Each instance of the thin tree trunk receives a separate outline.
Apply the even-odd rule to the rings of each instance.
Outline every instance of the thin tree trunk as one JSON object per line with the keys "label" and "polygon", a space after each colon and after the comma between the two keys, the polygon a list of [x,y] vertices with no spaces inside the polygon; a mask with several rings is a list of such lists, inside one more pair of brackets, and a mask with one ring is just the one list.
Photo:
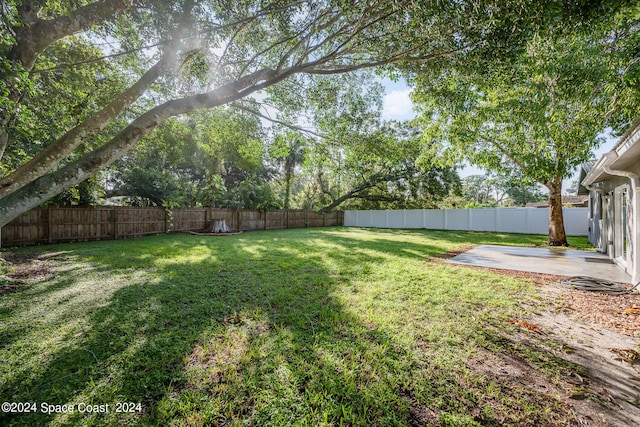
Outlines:
{"label": "thin tree trunk", "polygon": [[4,155],[4,153],[8,145],[9,135],[4,129],[5,129],[6,123],[8,123],[8,120],[4,120],[0,124],[0,161],[1,161]]}
{"label": "thin tree trunk", "polygon": [[290,195],[291,183],[292,175],[290,170],[289,169],[286,171],[285,178],[285,192],[284,209],[289,209],[290,207]]}
{"label": "thin tree trunk", "polygon": [[546,184],[546,185],[549,190],[549,224],[548,245],[553,246],[569,246],[567,241],[564,224],[562,206],[562,198],[561,194],[562,188],[562,178],[556,178]]}

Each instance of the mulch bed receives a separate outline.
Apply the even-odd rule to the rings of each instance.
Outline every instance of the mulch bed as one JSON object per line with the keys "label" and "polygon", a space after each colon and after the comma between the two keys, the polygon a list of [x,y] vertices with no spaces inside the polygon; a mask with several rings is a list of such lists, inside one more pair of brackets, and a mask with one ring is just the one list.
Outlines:
{"label": "mulch bed", "polygon": [[640,294],[609,295],[594,292],[575,290],[570,290],[567,294],[563,295],[561,309],[566,312],[572,314],[581,319],[599,324],[604,327],[629,336],[640,338]]}
{"label": "mulch bed", "polygon": [[216,236],[235,235],[243,233],[241,232],[243,231],[225,232],[218,232],[196,231],[189,231],[189,234],[201,236]]}

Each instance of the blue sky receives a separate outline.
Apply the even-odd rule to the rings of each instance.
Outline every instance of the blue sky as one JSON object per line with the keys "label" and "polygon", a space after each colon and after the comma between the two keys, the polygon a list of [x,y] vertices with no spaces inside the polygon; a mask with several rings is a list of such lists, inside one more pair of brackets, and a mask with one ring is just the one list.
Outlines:
{"label": "blue sky", "polygon": [[[383,79],[382,82],[385,87],[386,94],[384,95],[382,118],[389,120],[406,120],[416,117],[409,94],[411,90],[404,81],[394,82],[388,79]],[[606,142],[600,147],[594,151],[594,156],[597,160],[605,153],[611,150],[617,141],[617,138],[608,138]],[[459,171],[461,177],[477,174],[483,174],[484,170],[471,166],[467,165]],[[579,171],[576,170],[573,177],[564,181],[564,188],[566,189],[572,181],[578,179]]]}

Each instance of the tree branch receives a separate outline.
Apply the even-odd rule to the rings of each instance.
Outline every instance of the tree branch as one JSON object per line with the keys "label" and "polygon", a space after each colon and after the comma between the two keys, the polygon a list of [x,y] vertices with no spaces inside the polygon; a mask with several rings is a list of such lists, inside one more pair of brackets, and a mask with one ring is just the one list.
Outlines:
{"label": "tree branch", "polygon": [[41,52],[52,43],[65,37],[102,22],[114,15],[122,12],[130,6],[133,0],[105,0],[99,2],[95,2],[78,8],[67,15],[62,15],[50,20],[42,20],[38,18],[29,25],[22,26],[16,32],[16,43],[8,54],[10,60],[18,61],[25,69],[30,70]]}
{"label": "tree branch", "polygon": [[233,83],[228,84],[209,92],[166,102],[144,113],[104,145],[57,170],[35,180],[0,199],[0,227],[4,225],[24,211],[35,207],[59,193],[80,183],[118,159],[135,145],[141,138],[170,117],[176,116],[202,109],[228,104],[268,85],[275,84],[288,77],[292,70],[277,75],[271,69],[264,69],[255,72]]}
{"label": "tree branch", "polygon": [[311,130],[298,126],[279,120],[270,117],[264,114],[257,110],[244,106],[237,102],[235,102],[230,104],[231,107],[236,108],[249,113],[276,124],[278,124],[287,128],[321,138],[325,138],[325,136]]}

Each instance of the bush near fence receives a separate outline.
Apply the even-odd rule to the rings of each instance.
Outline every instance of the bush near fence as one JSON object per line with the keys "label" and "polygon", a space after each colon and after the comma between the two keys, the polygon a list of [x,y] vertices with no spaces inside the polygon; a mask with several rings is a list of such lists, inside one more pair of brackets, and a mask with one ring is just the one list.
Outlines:
{"label": "bush near fence", "polygon": [[166,210],[160,207],[92,207],[88,208],[70,207],[54,207],[45,209],[34,209],[15,219],[1,229],[1,243],[4,247],[71,242],[117,239],[164,233],[203,230],[211,226],[213,220],[224,219],[230,229],[243,231],[332,226],[338,226],[343,224],[344,217],[342,212],[319,213],[311,211],[289,210],[262,212],[251,210],[234,210],[211,208],[186,208]]}

